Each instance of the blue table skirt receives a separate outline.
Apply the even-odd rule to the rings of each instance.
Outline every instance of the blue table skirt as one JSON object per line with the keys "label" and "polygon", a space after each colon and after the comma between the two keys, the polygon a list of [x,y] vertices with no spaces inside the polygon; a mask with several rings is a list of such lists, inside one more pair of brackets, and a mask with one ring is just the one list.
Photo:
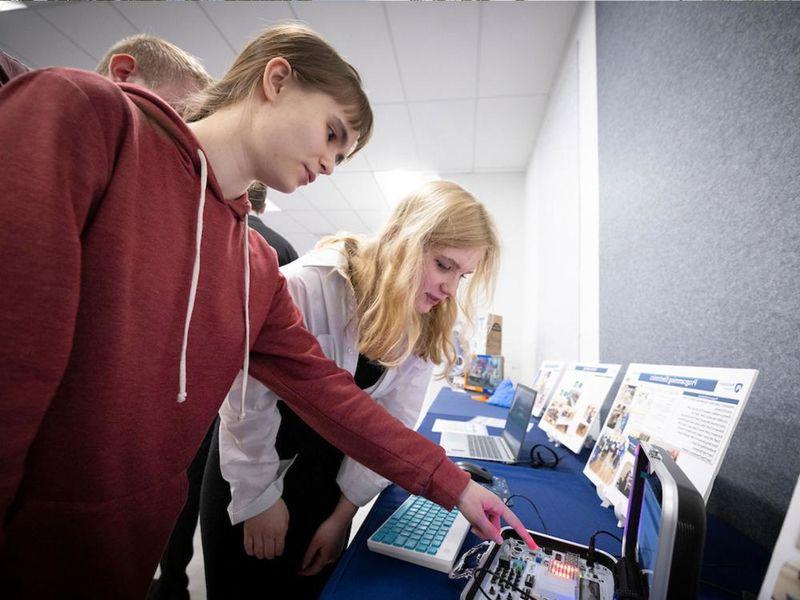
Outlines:
{"label": "blue table skirt", "polygon": [[[586,545],[593,531],[604,529],[622,536],[612,509],[602,507],[594,486],[582,473],[590,451],[587,447],[577,456],[562,446],[554,449],[561,459],[556,469],[532,468],[527,465],[512,465],[483,461],[473,461],[486,467],[495,475],[506,478],[512,494],[521,494],[531,499],[539,509],[544,525],[526,500],[512,499],[514,512],[528,528]],[[448,598],[457,599],[466,580],[450,581],[444,574],[372,552],[366,546],[367,539],[409,495],[397,486],[390,486],[379,497],[322,593],[321,598],[348,600],[356,598],[407,599]],[[702,579],[710,582],[700,587],[700,598],[729,598],[733,596],[719,588],[735,591],[746,590],[757,593],[766,570],[769,558],[767,552],[727,525],[709,515]],[[466,420],[479,415],[505,419],[508,410],[472,400],[468,395],[445,388],[440,392],[419,428],[420,433],[438,443],[440,435],[431,431],[435,419]],[[526,457],[533,444],[544,443],[552,447],[543,431],[535,424],[527,436],[522,455]],[[620,554],[619,543],[607,536],[598,536],[596,546],[616,556]],[[480,542],[471,532],[462,547],[462,552]],[[491,434],[499,435],[500,429],[488,428]]]}

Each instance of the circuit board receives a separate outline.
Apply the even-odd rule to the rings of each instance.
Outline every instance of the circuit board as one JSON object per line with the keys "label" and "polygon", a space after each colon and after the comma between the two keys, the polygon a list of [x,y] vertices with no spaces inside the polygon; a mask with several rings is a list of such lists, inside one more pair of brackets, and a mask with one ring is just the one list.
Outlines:
{"label": "circuit board", "polygon": [[531,551],[520,539],[508,538],[482,567],[477,570],[472,585],[468,587],[469,593],[468,598],[498,600],[612,600],[614,596],[614,575],[608,567],[596,561],[591,567],[585,558],[576,553],[540,547],[538,551]]}

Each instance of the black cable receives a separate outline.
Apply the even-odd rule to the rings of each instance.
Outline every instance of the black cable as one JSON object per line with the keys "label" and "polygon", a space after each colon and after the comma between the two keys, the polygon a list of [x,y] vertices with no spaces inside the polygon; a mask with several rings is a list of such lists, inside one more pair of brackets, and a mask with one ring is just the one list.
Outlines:
{"label": "black cable", "polygon": [[[529,454],[530,462],[530,466],[534,468],[544,467],[545,468],[555,469],[558,465],[562,457],[557,454],[552,448],[544,444],[536,444],[532,446]],[[542,456],[542,451],[546,451],[552,456],[552,460],[545,460]]]}
{"label": "black cable", "polygon": [[518,494],[512,494],[505,502],[506,506],[511,507],[510,501],[514,498],[520,498],[524,499],[530,503],[537,515],[544,528],[544,533],[549,534],[548,528],[541,515],[538,508],[533,501],[525,496]]}
{"label": "black cable", "polygon": [[590,538],[590,543],[591,545],[597,535],[601,534],[605,534],[610,536],[615,539],[622,545],[623,541],[619,536],[613,533],[606,530],[598,530],[594,532]]}
{"label": "black cable", "polygon": [[595,545],[595,540],[597,535],[601,534],[605,534],[610,536],[616,539],[622,546],[623,542],[622,539],[615,534],[606,530],[596,530],[590,537],[587,552],[587,566],[591,567],[594,565]]}
{"label": "black cable", "polygon": [[[515,590],[523,595],[523,600],[536,600],[534,597],[523,589],[518,587],[514,584],[509,581],[505,582]],[[484,567],[476,567],[473,572],[473,576],[477,573],[484,572],[492,576],[497,576],[496,572]],[[488,598],[492,599],[483,589],[478,583],[476,577],[476,584],[478,585],[478,589]]]}

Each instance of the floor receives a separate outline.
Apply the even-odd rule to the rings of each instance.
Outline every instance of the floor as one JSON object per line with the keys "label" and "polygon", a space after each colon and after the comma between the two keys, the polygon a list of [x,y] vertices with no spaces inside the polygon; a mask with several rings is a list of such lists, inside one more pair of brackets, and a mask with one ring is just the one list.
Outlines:
{"label": "floor", "polygon": [[[192,600],[206,600],[206,594],[203,564],[202,546],[200,535],[200,527],[195,530],[194,541],[194,555],[187,569],[187,573],[189,577],[189,590]],[[432,380],[427,391],[425,400],[419,421],[427,413],[428,409],[441,388],[446,386],[445,381]],[[349,542],[351,542],[372,506],[374,500],[359,510],[354,518]]]}

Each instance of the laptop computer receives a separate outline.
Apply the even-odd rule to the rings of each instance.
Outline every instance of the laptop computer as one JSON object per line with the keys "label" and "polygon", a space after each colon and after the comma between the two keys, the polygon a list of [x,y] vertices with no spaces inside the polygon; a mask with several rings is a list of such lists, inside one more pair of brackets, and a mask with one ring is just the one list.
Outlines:
{"label": "laptop computer", "polygon": [[468,458],[507,463],[517,462],[520,450],[524,441],[531,415],[533,405],[537,394],[533,389],[519,383],[515,390],[515,395],[506,420],[506,426],[501,436],[490,436],[445,432],[441,434],[440,444],[445,450],[447,455]]}

